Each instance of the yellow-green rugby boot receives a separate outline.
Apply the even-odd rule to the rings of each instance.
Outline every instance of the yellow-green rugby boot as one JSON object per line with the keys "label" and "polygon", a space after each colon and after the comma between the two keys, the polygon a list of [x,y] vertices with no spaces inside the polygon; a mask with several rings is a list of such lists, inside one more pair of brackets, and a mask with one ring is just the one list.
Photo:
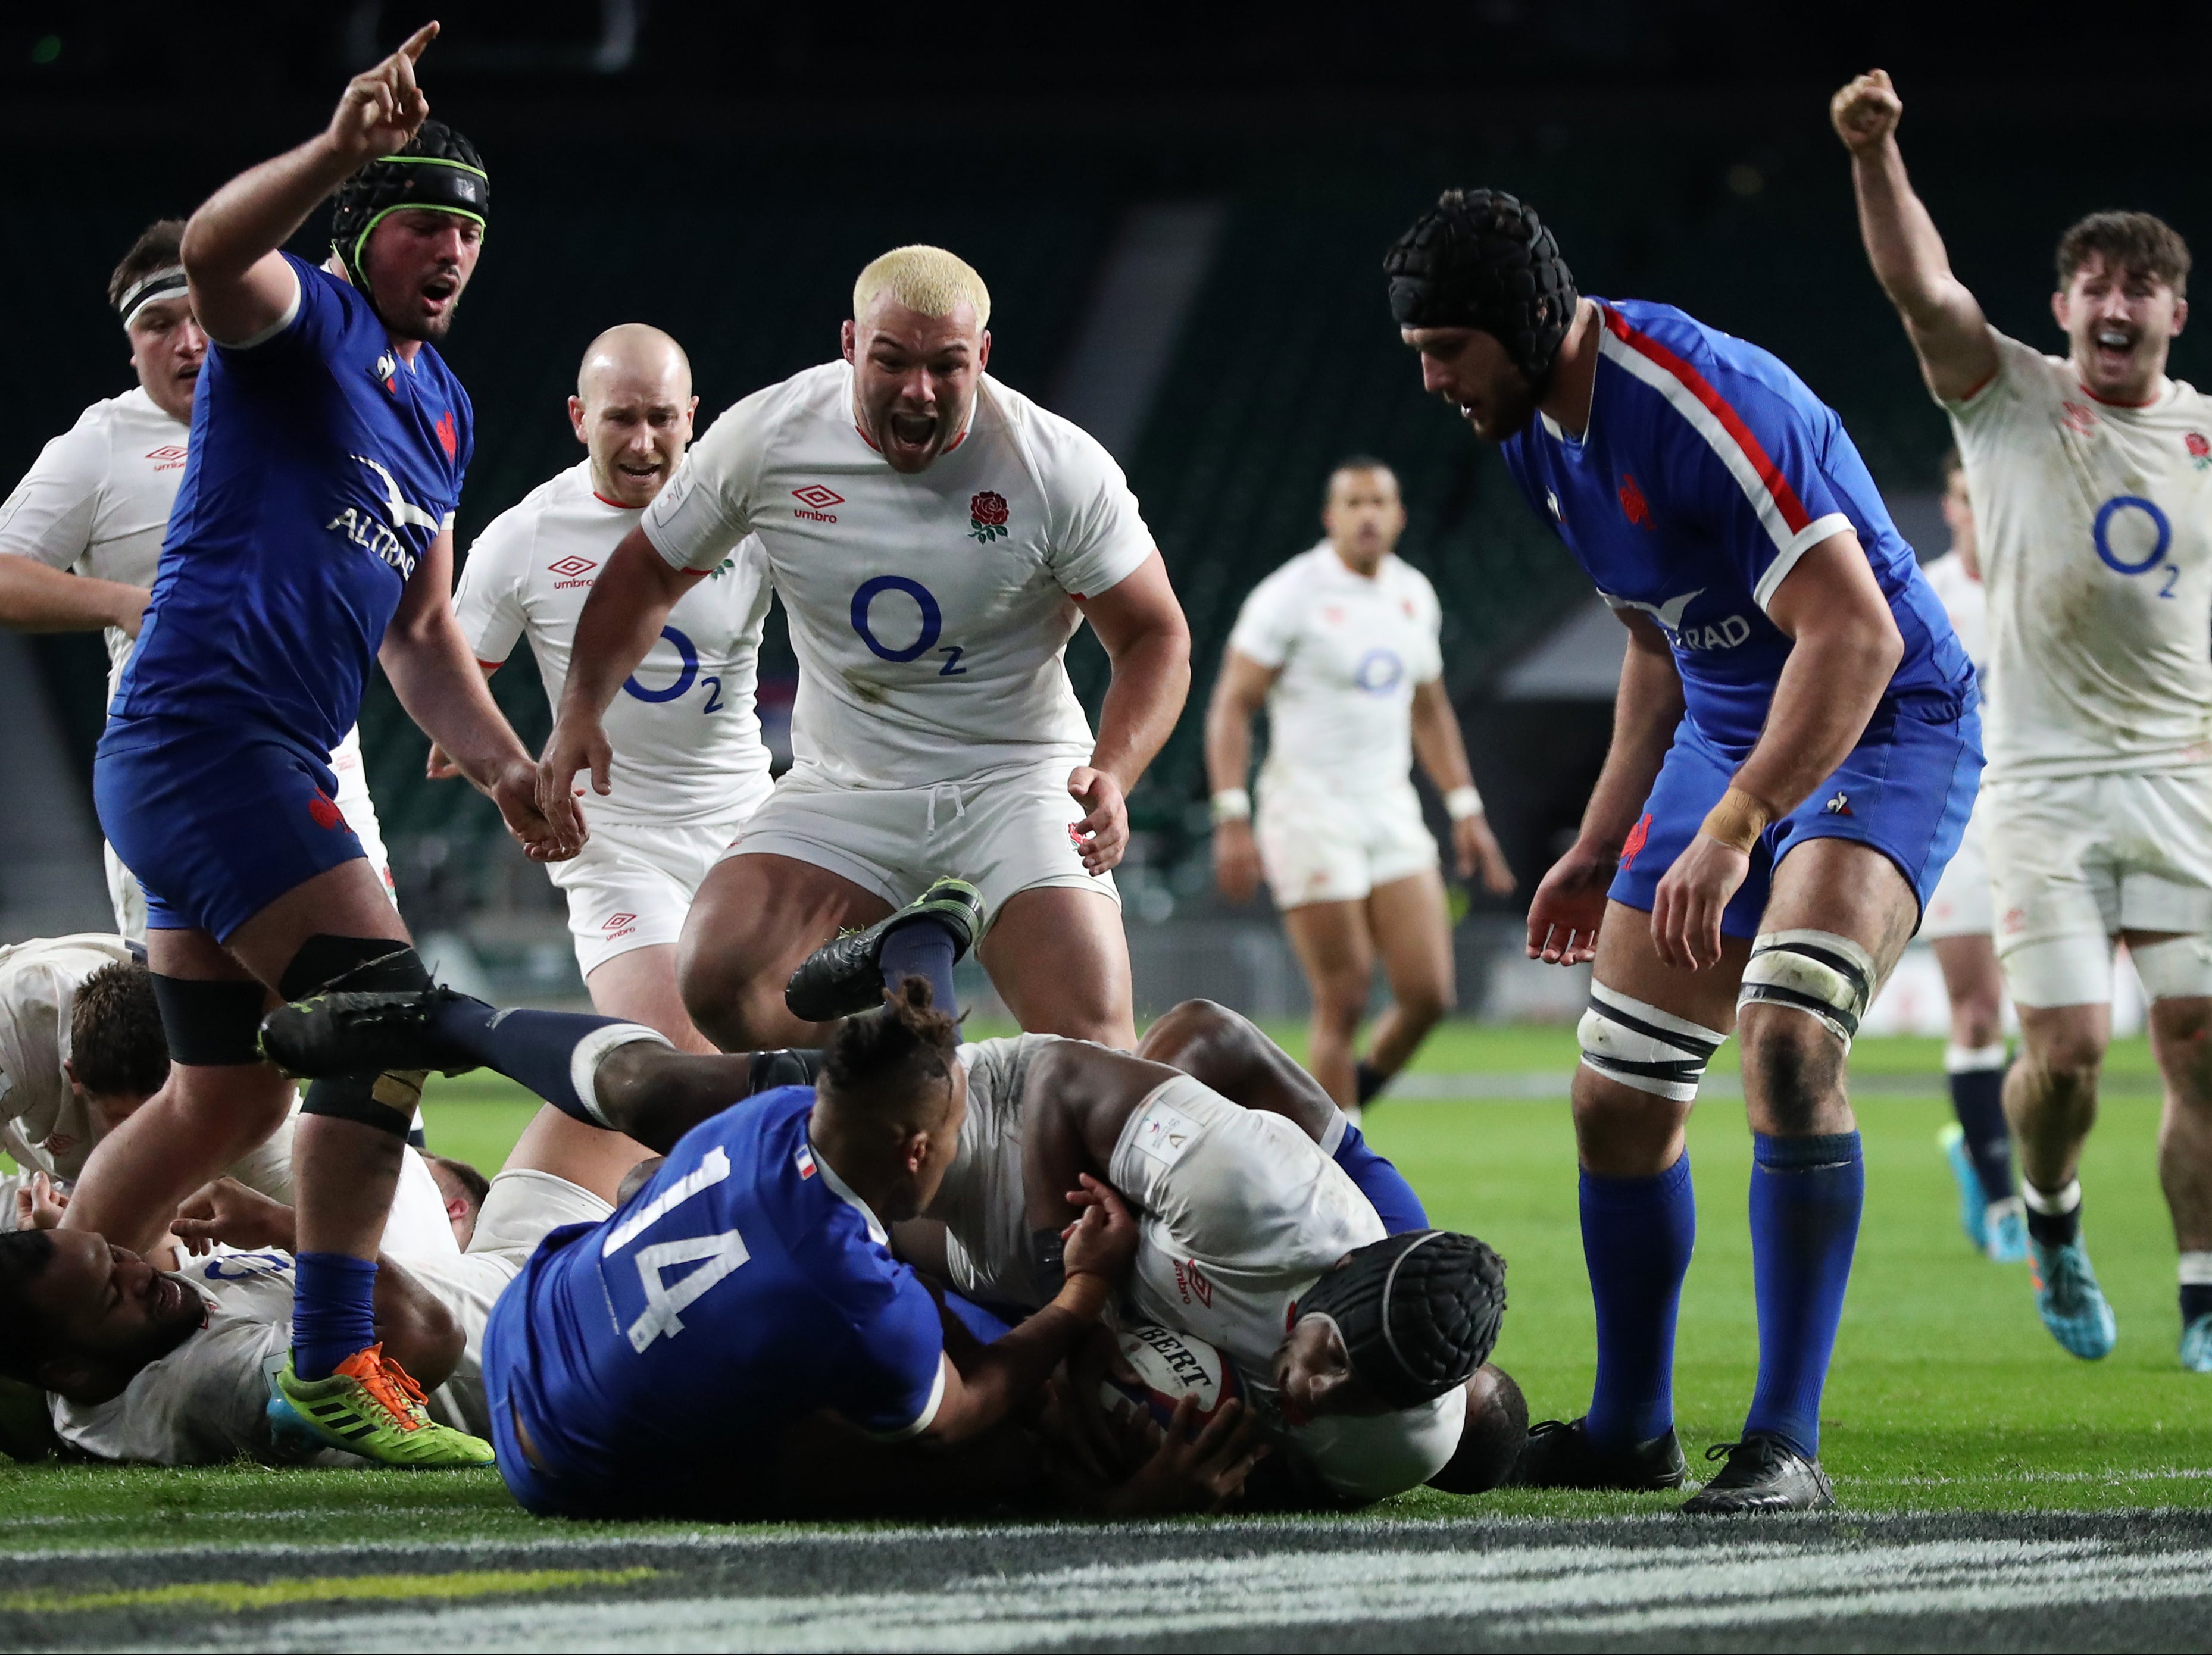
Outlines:
{"label": "yellow-green rugby boot", "polygon": [[398,1362],[383,1355],[380,1343],[355,1354],[324,1380],[305,1381],[297,1377],[289,1352],[267,1373],[271,1393],[265,1409],[278,1442],[303,1448],[337,1448],[398,1469],[448,1469],[492,1465],[496,1462],[494,1448],[483,1440],[435,1422],[428,1414],[424,1392]]}

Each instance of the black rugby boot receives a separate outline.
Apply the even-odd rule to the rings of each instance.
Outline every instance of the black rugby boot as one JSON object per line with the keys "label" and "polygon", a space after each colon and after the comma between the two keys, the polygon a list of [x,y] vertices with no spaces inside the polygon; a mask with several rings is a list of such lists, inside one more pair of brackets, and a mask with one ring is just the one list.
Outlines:
{"label": "black rugby boot", "polygon": [[1687,1515],[1729,1515],[1763,1512],[1826,1510],[1835,1506],[1831,1482],[1817,1461],[1803,1456],[1777,1434],[1754,1431],[1736,1443],[1718,1445],[1707,1452],[1708,1460],[1726,1459],[1723,1468],[1680,1509]]}
{"label": "black rugby boot", "polygon": [[917,899],[872,926],[844,934],[811,954],[791,975],[785,993],[787,1007],[794,1016],[809,1022],[826,1022],[871,1010],[883,1003],[884,985],[879,962],[884,940],[893,930],[919,918],[934,918],[952,934],[955,962],[966,955],[981,928],[983,904],[980,890],[965,882],[948,877],[937,880]]}
{"label": "black rugby boot", "polygon": [[477,1058],[434,1035],[428,1025],[436,1010],[470,998],[441,985],[422,991],[335,991],[315,995],[276,1009],[262,1021],[259,1047],[264,1058],[290,1076],[309,1079],[383,1070],[437,1070],[452,1076],[481,1067]]}
{"label": "black rugby boot", "polygon": [[1508,1482],[1508,1486],[1594,1490],[1662,1491],[1682,1488],[1689,1480],[1688,1465],[1674,1430],[1625,1449],[1603,1448],[1589,1440],[1585,1418],[1570,1422],[1546,1421],[1531,1427]]}

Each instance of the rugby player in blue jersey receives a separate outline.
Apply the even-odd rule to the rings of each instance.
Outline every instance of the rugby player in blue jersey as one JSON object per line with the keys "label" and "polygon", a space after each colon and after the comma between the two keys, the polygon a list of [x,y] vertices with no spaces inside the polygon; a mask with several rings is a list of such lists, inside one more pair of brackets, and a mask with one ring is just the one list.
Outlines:
{"label": "rugby player in blue jersey", "polygon": [[1863,1158],[1843,1080],[1851,1037],[1960,839],[1982,765],[1972,666],[1837,415],[1775,356],[1660,304],[1583,297],[1537,215],[1510,195],[1449,191],[1388,255],[1390,307],[1431,391],[1457,408],[1479,439],[1497,443],[1528,504],[1557,532],[1630,632],[1610,749],[1575,843],[1540,885],[1528,914],[1528,953],[1551,963],[1595,962],[1573,1094],[1583,1233],[1598,1330],[1597,1381],[1587,1416],[1533,1432],[1517,1475],[1528,1485],[1659,1489],[1689,1479],[1674,1429],[1671,1385],[1675,1316],[1695,1228],[1684,1126],[1709,1059],[1735,1028],[1755,1150],[1750,1209],[1760,1351],[1758,1381],[1741,1439],[1709,1456],[1726,1463],[1684,1509],[1696,1513],[1813,1508],[1833,1503],[1819,1458],[1819,1410],[1863,1203]]}
{"label": "rugby player in blue jersey", "polygon": [[[413,69],[435,24],[350,83],[323,135],[233,179],[198,209],[184,232],[181,256],[193,309],[213,343],[197,386],[190,451],[137,649],[116,695],[95,764],[95,798],[105,834],[147,891],[150,962],[174,1066],[169,1085],[94,1154],[65,1220],[140,1252],[192,1189],[275,1131],[289,1105],[285,1078],[258,1058],[258,1025],[269,989],[295,997],[323,985],[423,988],[429,979],[332,793],[328,754],[355,720],[371,664],[380,664],[404,706],[503,813],[533,857],[574,854],[534,809],[534,764],[495,706],[450,611],[453,513],[473,442],[469,398],[435,350],[479,256],[489,182],[472,145],[428,117]],[[294,1158],[301,1246],[292,1350],[270,1397],[336,1446],[401,1465],[483,1464],[489,1446],[402,1406],[374,1338],[374,1259],[419,1094],[419,1075],[361,1073],[319,1082],[307,1091]],[[336,189],[332,258],[320,268],[281,252],[282,246]]]}

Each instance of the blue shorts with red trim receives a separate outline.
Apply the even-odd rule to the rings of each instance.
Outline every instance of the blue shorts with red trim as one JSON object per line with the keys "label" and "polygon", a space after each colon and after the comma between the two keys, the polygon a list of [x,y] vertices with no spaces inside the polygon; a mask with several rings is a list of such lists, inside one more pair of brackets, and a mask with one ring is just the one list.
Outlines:
{"label": "blue shorts with red trim", "polygon": [[326,757],[277,731],[155,718],[110,718],[97,748],[94,774],[94,801],[103,833],[145,891],[149,930],[201,929],[224,942],[252,916],[307,880],[366,853],[332,798],[337,785]]}
{"label": "blue shorts with red trim", "polygon": [[[1983,767],[1979,712],[1971,706],[1960,712],[1940,698],[1917,698],[1936,701],[1933,712],[1884,701],[1860,742],[1831,775],[1794,811],[1769,825],[1753,848],[1749,874],[1723,913],[1723,934],[1747,938],[1759,935],[1776,867],[1791,849],[1812,839],[1835,838],[1865,844],[1887,856],[1913,887],[1922,910],[1961,840]],[[1655,907],[1656,887],[1729,785],[1741,762],[1717,749],[1685,717],[1625,851],[1608,894],[1615,901],[1648,912]]]}

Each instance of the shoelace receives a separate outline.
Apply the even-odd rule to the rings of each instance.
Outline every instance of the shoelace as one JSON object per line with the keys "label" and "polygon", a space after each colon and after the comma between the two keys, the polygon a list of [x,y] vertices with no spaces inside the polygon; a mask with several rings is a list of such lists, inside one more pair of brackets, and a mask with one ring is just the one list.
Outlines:
{"label": "shoelace", "polygon": [[380,1343],[369,1347],[356,1361],[359,1368],[350,1374],[404,1432],[419,1429],[423,1422],[421,1414],[428,1401],[421,1389],[396,1361],[383,1358]]}

